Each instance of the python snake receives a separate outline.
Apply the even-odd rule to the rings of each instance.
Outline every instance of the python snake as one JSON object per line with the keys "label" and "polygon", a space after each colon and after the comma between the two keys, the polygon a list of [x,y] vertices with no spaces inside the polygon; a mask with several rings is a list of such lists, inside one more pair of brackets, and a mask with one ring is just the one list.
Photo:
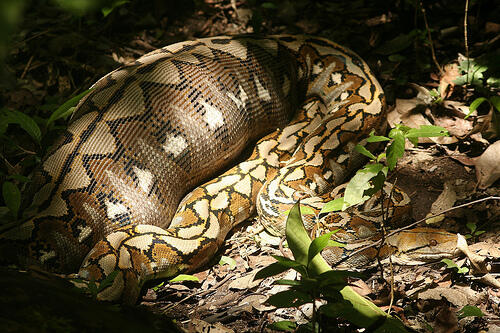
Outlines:
{"label": "python snake", "polygon": [[[67,130],[46,157],[37,178],[41,185],[33,198],[39,212],[20,226],[2,233],[1,259],[14,257],[62,272],[74,272],[79,268],[78,277],[100,283],[114,271],[119,271],[112,284],[99,292],[98,299],[135,302],[145,281],[193,270],[207,263],[221,246],[228,232],[257,211],[259,218],[267,228],[281,233],[286,217],[283,213],[299,199],[316,209],[335,196],[334,190],[362,162],[352,148],[371,131],[383,128],[385,121],[385,102],[382,89],[364,61],[348,49],[322,38],[284,35],[267,37],[249,36],[207,38],[174,44],[150,53],[100,79],[78,106]],[[367,214],[365,220],[345,212],[330,218],[330,224],[347,226],[342,238],[375,229],[375,223]]]}

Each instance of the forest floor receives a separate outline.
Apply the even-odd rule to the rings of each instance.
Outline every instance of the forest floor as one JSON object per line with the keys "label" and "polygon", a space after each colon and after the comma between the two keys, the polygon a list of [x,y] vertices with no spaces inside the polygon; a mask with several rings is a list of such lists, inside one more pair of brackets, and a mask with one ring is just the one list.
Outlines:
{"label": "forest floor", "polygon": [[[417,220],[452,207],[490,196],[500,196],[499,182],[500,146],[494,133],[496,110],[484,103],[471,118],[466,118],[470,105],[477,97],[498,95],[498,87],[486,84],[486,74],[494,75],[493,65],[477,78],[483,85],[479,88],[467,77],[468,84],[454,83],[465,76],[459,53],[464,53],[463,8],[449,8],[444,0],[427,9],[426,20],[435,33],[433,42],[429,41],[422,12],[409,8],[385,8],[376,1],[371,8],[358,9],[355,4],[321,2],[315,4],[305,1],[276,3],[268,1],[269,7],[253,6],[245,1],[205,1],[198,7],[181,8],[179,16],[136,13],[125,5],[115,9],[102,28],[96,20],[76,18],[66,12],[52,8],[27,13],[7,60],[9,71],[0,88],[2,104],[9,109],[23,111],[36,119],[47,118],[58,104],[88,87],[101,76],[113,69],[163,45],[191,38],[229,34],[261,32],[268,34],[293,33],[317,34],[347,45],[367,60],[386,90],[389,104],[389,126],[400,122],[411,127],[430,124],[442,126],[450,132],[450,137],[427,140],[417,147],[410,145],[391,178],[412,198],[413,218]],[[300,324],[310,321],[312,308],[310,303],[298,308],[276,309],[264,301],[285,287],[272,284],[278,277],[254,281],[255,272],[275,261],[270,255],[291,255],[289,249],[279,250],[280,240],[265,233],[254,218],[233,231],[225,246],[207,268],[194,274],[200,282],[163,283],[150,286],[138,307],[172,319],[187,332],[269,332],[268,324],[282,320],[291,320]],[[367,279],[351,281],[351,287],[386,311],[392,303],[391,313],[401,318],[408,327],[419,332],[500,332],[500,288],[483,283],[480,274],[459,271],[438,262],[416,266],[375,267],[364,272]],[[467,236],[471,251],[485,258],[493,278],[500,272],[500,201],[489,200],[451,210],[431,226]],[[500,21],[486,7],[471,14],[470,54],[477,56],[497,57],[500,40]],[[22,155],[9,148],[3,148],[8,173],[28,174],[36,162],[27,159],[41,154],[21,137],[13,146],[38,153]],[[52,330],[64,331],[73,324],[80,332],[96,329],[68,316]],[[140,319],[131,319],[129,308],[116,310],[120,321],[154,320],[141,313]],[[336,331],[357,332],[357,328],[347,322],[329,323]],[[17,325],[11,332],[36,330],[36,320],[32,326]],[[483,316],[458,311],[468,306],[479,308]],[[471,267],[465,256],[454,260],[458,267]],[[92,317],[113,316],[113,311],[92,311]],[[443,71],[437,71],[431,55],[431,44]],[[59,122],[53,132],[45,133],[47,143],[64,124]],[[278,278],[297,279],[297,273],[288,271]],[[5,273],[2,286],[17,280]],[[128,20],[143,20],[127,28]],[[0,326],[13,325],[0,317]],[[15,129],[9,128],[8,135],[15,136]]]}

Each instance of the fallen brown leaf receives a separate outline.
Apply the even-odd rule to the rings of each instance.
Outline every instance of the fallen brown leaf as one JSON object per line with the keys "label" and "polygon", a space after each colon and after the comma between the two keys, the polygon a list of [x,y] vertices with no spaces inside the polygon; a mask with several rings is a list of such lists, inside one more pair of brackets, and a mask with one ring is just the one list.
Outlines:
{"label": "fallen brown leaf", "polygon": [[489,146],[475,161],[476,170],[476,174],[478,182],[478,186],[480,189],[484,189],[490,186],[497,180],[500,178],[500,140],[499,140]]}

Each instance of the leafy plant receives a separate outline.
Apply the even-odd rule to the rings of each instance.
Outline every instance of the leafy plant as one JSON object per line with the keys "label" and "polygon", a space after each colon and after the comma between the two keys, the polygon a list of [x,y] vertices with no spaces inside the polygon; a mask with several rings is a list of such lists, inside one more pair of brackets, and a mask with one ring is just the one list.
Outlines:
{"label": "leafy plant", "polygon": [[[2,184],[2,196],[5,206],[0,207],[0,215],[2,222],[7,222],[18,218],[23,197],[24,185],[30,182],[29,174],[35,165],[26,162],[26,159],[31,159],[38,163],[40,162],[46,149],[46,137],[53,134],[58,129],[54,125],[55,121],[62,118],[66,118],[73,113],[75,107],[82,98],[92,90],[89,89],[71,98],[58,107],[53,105],[46,106],[52,111],[47,119],[34,118],[22,112],[5,108],[0,108],[0,139],[11,143],[11,147],[17,155],[25,156],[25,159],[21,159],[19,167],[11,167],[14,173],[5,175],[0,174],[4,180]],[[23,136],[22,140],[16,137],[12,138],[8,136],[7,132],[11,126],[19,126],[27,135],[26,140]],[[22,146],[30,144],[35,148],[33,152]]]}
{"label": "leafy plant", "polygon": [[[344,245],[329,239],[337,230],[322,235],[311,241],[301,220],[301,213],[306,214],[310,213],[310,208],[297,203],[288,213],[286,232],[287,241],[294,256],[294,260],[279,256],[273,256],[278,261],[256,273],[256,278],[263,278],[278,274],[290,269],[297,271],[301,276],[301,280],[278,280],[276,284],[289,285],[291,288],[271,296],[267,302],[278,307],[297,307],[306,303],[313,303],[313,313],[310,324],[300,325],[298,329],[307,332],[319,332],[321,323],[317,316],[342,317],[362,327],[366,327],[367,321],[352,315],[357,310],[355,305],[360,305],[352,300],[353,295],[342,293],[346,288],[345,279],[349,276],[359,276],[358,273],[331,270],[319,254],[326,246],[334,246],[338,247]],[[387,142],[385,152],[375,155],[359,144],[354,148],[357,152],[369,158],[370,162],[357,172],[348,184],[343,197],[337,198],[325,204],[319,214],[342,210],[365,201],[372,195],[381,189],[387,177],[388,172],[394,170],[398,160],[403,156],[407,139],[417,146],[419,137],[445,136],[449,134],[444,128],[436,126],[422,126],[417,129],[399,125],[389,132],[388,136],[376,136],[373,131],[366,141],[370,143]],[[274,324],[273,328],[287,330],[295,329],[288,321]],[[327,302],[317,310],[314,302],[319,298]],[[405,329],[399,327],[393,329],[401,331]]]}
{"label": "leafy plant", "polygon": [[225,256],[221,256],[221,258],[219,262],[220,265],[223,266],[227,264],[232,271],[236,266],[236,261],[233,259],[229,257]]}
{"label": "leafy plant", "polygon": [[448,136],[447,130],[439,126],[423,125],[418,128],[412,128],[402,125],[398,125],[389,132],[388,136],[376,136],[373,131],[367,139],[367,143],[383,142],[387,143],[385,151],[376,156],[361,145],[356,145],[355,150],[361,154],[369,158],[370,162],[357,172],[347,185],[344,196],[336,199],[324,206],[320,213],[326,213],[338,210],[344,210],[351,206],[362,203],[379,190],[381,189],[387,177],[389,171],[394,170],[398,160],[403,157],[406,139],[417,146],[419,137],[425,137]]}
{"label": "leafy plant", "polygon": [[474,223],[467,223],[466,226],[470,231],[470,233],[464,236],[467,239],[475,238],[486,232],[486,231],[477,229],[477,225]]}
{"label": "leafy plant", "polygon": [[449,259],[442,259],[441,262],[445,264],[447,267],[447,269],[455,270],[457,274],[464,274],[468,273],[469,269],[466,267],[462,267],[458,266],[455,262]]}
{"label": "leafy plant", "polygon": [[483,317],[484,315],[482,312],[480,308],[473,306],[467,305],[457,312],[457,316],[459,320],[460,319],[467,317]]}
{"label": "leafy plant", "polygon": [[[404,327],[400,321],[389,316],[367,300],[353,291],[347,286],[346,277],[362,277],[359,273],[347,271],[333,271],[319,254],[327,246],[340,246],[340,244],[331,240],[331,235],[337,231],[327,233],[311,241],[301,219],[300,206],[298,202],[291,210],[288,216],[286,228],[286,238],[295,259],[278,256],[274,256],[277,262],[265,267],[256,274],[255,279],[265,278],[279,274],[289,269],[297,271],[302,277],[298,280],[288,280],[282,279],[275,282],[281,285],[288,285],[289,289],[275,294],[268,299],[268,303],[278,307],[296,307],[311,302],[313,307],[311,322],[297,327],[298,331],[305,332],[320,332],[323,316],[334,318],[342,317],[361,327],[370,327],[376,331],[405,332]],[[286,321],[273,324],[274,329],[290,330],[295,327],[292,323]],[[326,303],[317,308],[316,303],[319,298]],[[381,323],[377,327],[376,323]]]}

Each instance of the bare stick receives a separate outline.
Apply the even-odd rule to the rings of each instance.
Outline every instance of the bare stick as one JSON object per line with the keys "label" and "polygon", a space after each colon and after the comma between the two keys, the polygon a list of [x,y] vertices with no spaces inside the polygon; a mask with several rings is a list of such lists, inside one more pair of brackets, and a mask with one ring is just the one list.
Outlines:
{"label": "bare stick", "polygon": [[[468,18],[468,10],[469,0],[466,0],[465,8],[464,23],[464,40],[466,56],[467,60],[469,60],[468,38],[468,24],[467,26]],[[469,81],[469,67],[470,63],[471,62],[467,61],[467,75],[466,79],[468,83]]]}
{"label": "bare stick", "polygon": [[427,32],[429,42],[431,51],[432,58],[441,75],[445,74],[444,73],[436,57],[432,39],[429,25],[428,25],[425,8],[424,7],[422,3],[422,1],[420,1],[420,5],[423,16],[424,22]]}

